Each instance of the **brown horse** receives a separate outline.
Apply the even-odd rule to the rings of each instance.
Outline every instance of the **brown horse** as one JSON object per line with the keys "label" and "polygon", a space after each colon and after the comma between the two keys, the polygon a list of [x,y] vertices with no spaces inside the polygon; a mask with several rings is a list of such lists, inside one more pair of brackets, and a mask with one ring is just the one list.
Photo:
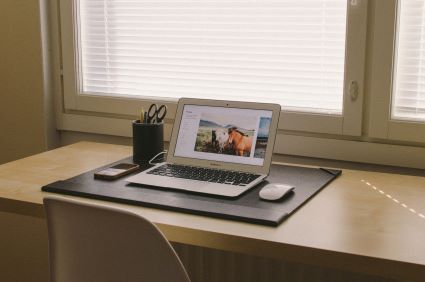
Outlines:
{"label": "brown horse", "polygon": [[251,150],[253,137],[251,136],[247,136],[243,133],[239,131],[236,127],[228,128],[228,132],[229,138],[228,140],[229,144],[232,144],[236,155],[243,156],[245,152],[248,152],[248,156],[250,154]]}

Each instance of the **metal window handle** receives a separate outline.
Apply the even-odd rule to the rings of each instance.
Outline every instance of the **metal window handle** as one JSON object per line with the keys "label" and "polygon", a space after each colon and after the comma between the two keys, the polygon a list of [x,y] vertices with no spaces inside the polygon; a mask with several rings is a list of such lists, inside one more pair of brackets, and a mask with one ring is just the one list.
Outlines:
{"label": "metal window handle", "polygon": [[358,0],[351,0],[350,3],[351,6],[357,6],[358,4]]}
{"label": "metal window handle", "polygon": [[357,81],[351,81],[349,85],[349,90],[350,96],[352,101],[355,101],[357,98],[359,93],[359,89]]}

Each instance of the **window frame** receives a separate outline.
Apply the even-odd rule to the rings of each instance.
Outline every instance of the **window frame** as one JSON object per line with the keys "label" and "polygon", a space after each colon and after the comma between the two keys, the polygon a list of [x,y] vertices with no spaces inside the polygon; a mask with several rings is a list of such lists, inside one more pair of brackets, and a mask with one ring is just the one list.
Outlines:
{"label": "window frame", "polygon": [[[383,33],[394,24],[394,18],[390,12],[394,10],[395,0],[369,0],[367,4],[368,8],[368,16],[366,46],[366,59],[364,89],[363,131],[361,136],[346,136],[295,131],[279,130],[276,139],[274,153],[297,156],[316,164],[327,163],[325,159],[425,169],[425,142],[415,143],[408,141],[388,140],[387,135],[387,120],[383,111],[389,110],[390,104],[384,105],[385,97],[390,91],[387,83],[391,82],[391,76],[385,74],[392,64],[384,59],[392,57],[386,53],[393,51],[388,49],[392,43]],[[51,74],[47,79],[54,97],[56,124],[56,128],[60,132],[62,145],[84,140],[131,145],[131,124],[130,120],[135,118],[140,101],[134,111],[126,114],[112,114],[66,109],[64,99],[63,62],[62,53],[66,44],[61,38],[63,29],[61,25],[61,0],[49,2],[49,26],[45,28],[49,33],[49,50]],[[172,120],[167,119],[165,124],[164,135],[165,140],[169,140],[172,128]],[[417,134],[420,128],[416,126],[412,130]],[[64,10],[70,6],[62,6]]]}
{"label": "window frame", "polygon": [[[278,129],[290,131],[353,136],[360,136],[362,132],[363,94],[365,64],[367,19],[367,12],[368,0],[348,0],[346,57],[346,64],[344,78],[343,112],[341,116],[316,113],[282,111]],[[75,11],[77,0],[60,0],[60,16],[62,53],[63,112],[81,115],[102,116],[124,118],[134,118],[141,107],[146,107],[153,101],[160,101],[168,105],[169,110],[165,121],[171,123],[174,117],[177,103],[175,100],[163,99],[148,96],[137,98],[129,96],[105,96],[81,94],[78,90],[77,63],[77,41],[74,26],[77,22]],[[358,83],[358,95],[352,98],[349,94],[348,86],[352,80]]]}

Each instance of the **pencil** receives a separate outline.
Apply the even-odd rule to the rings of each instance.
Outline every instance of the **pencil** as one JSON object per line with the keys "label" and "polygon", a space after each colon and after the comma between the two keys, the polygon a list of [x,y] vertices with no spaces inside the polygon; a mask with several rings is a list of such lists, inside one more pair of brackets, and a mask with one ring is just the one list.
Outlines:
{"label": "pencil", "polygon": [[145,113],[144,108],[142,108],[140,114],[140,123],[144,123],[145,121]]}

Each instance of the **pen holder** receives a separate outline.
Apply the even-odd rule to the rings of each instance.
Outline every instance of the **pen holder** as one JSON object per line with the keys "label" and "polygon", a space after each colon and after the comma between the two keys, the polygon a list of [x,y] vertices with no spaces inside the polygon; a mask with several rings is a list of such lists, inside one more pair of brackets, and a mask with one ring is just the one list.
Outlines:
{"label": "pen holder", "polygon": [[141,123],[137,120],[132,122],[133,138],[133,161],[138,164],[146,164],[156,155],[164,150],[163,131],[163,123]]}

